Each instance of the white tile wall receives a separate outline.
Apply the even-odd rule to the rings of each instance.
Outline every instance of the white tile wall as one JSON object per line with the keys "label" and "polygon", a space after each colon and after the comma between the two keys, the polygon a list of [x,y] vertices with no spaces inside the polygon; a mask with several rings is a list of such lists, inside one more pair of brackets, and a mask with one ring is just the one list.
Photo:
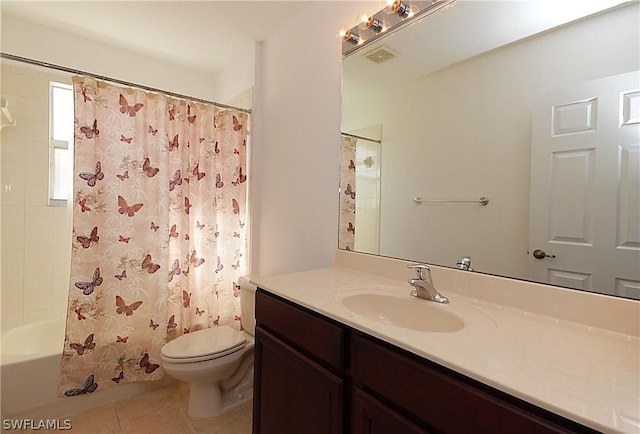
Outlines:
{"label": "white tile wall", "polygon": [[1,236],[2,274],[0,280],[2,313],[1,324],[3,330],[27,323],[57,318],[64,319],[69,283],[69,273],[71,250],[71,214],[69,209],[48,206],[49,160],[49,81],[71,84],[70,77],[2,61],[0,91],[17,123],[16,127],[7,127],[1,130],[0,142]]}

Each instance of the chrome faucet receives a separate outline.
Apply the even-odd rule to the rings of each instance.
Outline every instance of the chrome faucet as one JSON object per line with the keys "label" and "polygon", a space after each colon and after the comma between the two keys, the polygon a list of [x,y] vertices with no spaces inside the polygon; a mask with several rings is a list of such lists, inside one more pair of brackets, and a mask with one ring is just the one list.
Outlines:
{"label": "chrome faucet", "polygon": [[471,266],[471,257],[469,256],[465,256],[459,258],[456,264],[456,268],[463,270],[470,271],[474,271],[472,267]]}
{"label": "chrome faucet", "polygon": [[408,279],[408,283],[416,289],[411,291],[411,295],[424,299],[443,304],[449,303],[448,299],[438,293],[433,284],[430,272],[430,267],[425,264],[415,264],[411,265],[408,265],[408,268],[415,269],[417,274],[417,278]]}

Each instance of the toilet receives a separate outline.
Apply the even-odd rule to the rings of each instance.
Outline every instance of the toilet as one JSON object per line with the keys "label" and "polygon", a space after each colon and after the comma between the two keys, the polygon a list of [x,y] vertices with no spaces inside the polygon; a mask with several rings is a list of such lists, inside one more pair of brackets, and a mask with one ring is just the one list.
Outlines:
{"label": "toilet", "polygon": [[207,418],[217,416],[238,407],[252,399],[253,389],[253,357],[255,322],[255,295],[256,287],[245,278],[240,278],[239,283],[241,288],[240,297],[243,331],[238,331],[228,326],[223,326],[205,329],[182,335],[164,345],[161,350],[162,367],[171,377],[190,383],[188,410],[188,416],[194,418]]}

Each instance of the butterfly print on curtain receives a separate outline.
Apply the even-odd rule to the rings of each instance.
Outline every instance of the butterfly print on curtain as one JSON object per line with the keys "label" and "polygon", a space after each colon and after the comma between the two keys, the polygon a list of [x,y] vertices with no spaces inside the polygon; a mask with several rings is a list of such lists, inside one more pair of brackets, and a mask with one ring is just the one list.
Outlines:
{"label": "butterfly print on curtain", "polygon": [[74,396],[82,395],[88,393],[93,393],[98,387],[98,383],[94,383],[94,375],[92,374],[85,381],[82,389],[70,389],[64,392],[64,395],[69,397]]}
{"label": "butterfly print on curtain", "polygon": [[91,295],[97,286],[101,285],[104,279],[100,275],[100,269],[98,266],[93,273],[93,280],[89,282],[80,281],[75,283],[75,287],[83,291],[83,295]]}
{"label": "butterfly print on curtain", "polygon": [[154,372],[160,366],[159,364],[151,363],[149,361],[149,357],[148,353],[144,353],[144,354],[139,363],[140,367],[144,369],[145,373],[150,374]]}
{"label": "butterfly print on curtain", "polygon": [[129,206],[126,200],[122,196],[118,196],[118,213],[132,217],[143,207],[143,203],[132,204],[134,205]]}
{"label": "butterfly print on curtain", "polygon": [[176,134],[173,139],[169,141],[168,146],[169,151],[177,150],[179,146],[179,136],[180,135]]}
{"label": "butterfly print on curtain", "polygon": [[[202,172],[199,171],[199,163],[197,163],[194,167],[192,171],[192,174],[196,177],[197,181],[199,181],[206,176],[206,173]],[[216,179],[219,180],[219,178]]]}
{"label": "butterfly print on curtain", "polygon": [[80,205],[81,211],[82,212],[84,213],[85,212],[91,211],[91,208],[88,206],[86,204],[87,199],[85,198],[81,198],[80,200],[79,198],[78,204]]}
{"label": "butterfly print on curtain", "polygon": [[95,186],[97,181],[104,179],[104,174],[101,170],[101,164],[99,160],[95,165],[95,172],[91,173],[92,172],[81,172],[78,176],[85,181],[86,181],[88,186],[93,187]]}
{"label": "butterfly print on curtain", "polygon": [[116,314],[124,314],[127,316],[133,315],[134,311],[138,309],[142,305],[143,301],[137,301],[128,305],[125,302],[123,298],[116,294]]}
{"label": "butterfly print on curtain", "polygon": [[116,377],[112,378],[112,381],[116,382],[114,383],[119,383],[120,381],[124,379],[124,371],[120,371],[120,374]]}
{"label": "butterfly print on curtain", "polygon": [[146,157],[143,162],[142,169],[149,178],[153,177],[159,172],[159,168],[155,168],[151,166],[150,159]]}
{"label": "butterfly print on curtain", "polygon": [[182,177],[180,169],[179,169],[174,172],[173,178],[169,180],[169,191],[174,191],[175,187],[182,184]]}
{"label": "butterfly print on curtain", "polygon": [[94,119],[92,126],[84,126],[80,127],[80,131],[84,134],[86,139],[92,139],[100,134],[100,131],[97,126],[97,121],[98,120]]}
{"label": "butterfly print on curtain", "polygon": [[169,272],[168,279],[169,282],[172,282],[174,277],[176,276],[180,276],[181,272],[181,270],[179,264],[179,259],[175,259],[173,262],[171,269]]}
{"label": "butterfly print on curtain", "polygon": [[98,232],[98,228],[94,227],[92,230],[91,234],[88,236],[77,236],[76,238],[83,248],[89,248],[93,243],[97,243],[99,240]]}
{"label": "butterfly print on curtain", "polygon": [[127,114],[131,117],[135,117],[138,111],[140,111],[145,105],[141,103],[137,103],[132,106],[129,105],[127,99],[120,93],[119,99],[120,109],[120,113]]}
{"label": "butterfly print on curtain", "polygon": [[92,101],[91,97],[87,94],[87,89],[84,87],[83,87],[81,92],[84,102],[91,101]]}
{"label": "butterfly print on curtain", "polygon": [[147,273],[152,274],[159,270],[160,269],[160,265],[159,264],[153,263],[151,254],[146,254],[144,258],[141,263],[141,267],[142,269],[147,271]]}
{"label": "butterfly print on curtain", "polygon": [[95,344],[93,341],[94,337],[93,333],[86,337],[84,344],[76,343],[72,343],[71,342],[70,347],[76,351],[78,355],[83,355],[87,350],[91,350],[95,348]]}
{"label": "butterfly print on curtain", "polygon": [[164,375],[160,361],[160,349],[166,341],[203,328],[227,325],[240,329],[240,307],[232,285],[244,273],[246,236],[242,222],[246,220],[246,144],[249,119],[247,114],[218,108],[213,105],[180,100],[159,94],[148,95],[139,89],[128,89],[89,78],[75,77],[74,82],[75,152],[72,266],[66,329],[59,388],[60,395],[78,396],[133,381],[157,380]]}
{"label": "butterfly print on curtain", "polygon": [[174,238],[178,238],[179,234],[177,231],[177,225],[175,224],[173,224],[170,229],[169,234],[169,239]]}
{"label": "butterfly print on curtain", "polygon": [[86,316],[83,314],[82,313],[82,307],[80,306],[74,309],[74,313],[77,315],[77,319],[80,320],[86,320]]}

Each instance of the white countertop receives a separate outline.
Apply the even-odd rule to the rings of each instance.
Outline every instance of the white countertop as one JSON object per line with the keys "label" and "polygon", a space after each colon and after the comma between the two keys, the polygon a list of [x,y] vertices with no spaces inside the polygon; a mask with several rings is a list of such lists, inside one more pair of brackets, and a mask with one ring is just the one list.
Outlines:
{"label": "white countertop", "polygon": [[345,268],[334,267],[265,277],[252,276],[251,281],[258,286],[335,320],[388,342],[536,405],[603,432],[640,433],[640,341],[637,335],[630,335],[553,317],[462,295],[439,286],[434,276],[434,282],[439,291],[451,300],[447,305],[434,305],[462,319],[466,325],[459,331],[442,333],[419,331],[394,326],[357,315],[346,309],[340,300],[346,294],[369,291],[409,297],[417,303],[432,303],[408,296],[410,288],[407,283]]}

